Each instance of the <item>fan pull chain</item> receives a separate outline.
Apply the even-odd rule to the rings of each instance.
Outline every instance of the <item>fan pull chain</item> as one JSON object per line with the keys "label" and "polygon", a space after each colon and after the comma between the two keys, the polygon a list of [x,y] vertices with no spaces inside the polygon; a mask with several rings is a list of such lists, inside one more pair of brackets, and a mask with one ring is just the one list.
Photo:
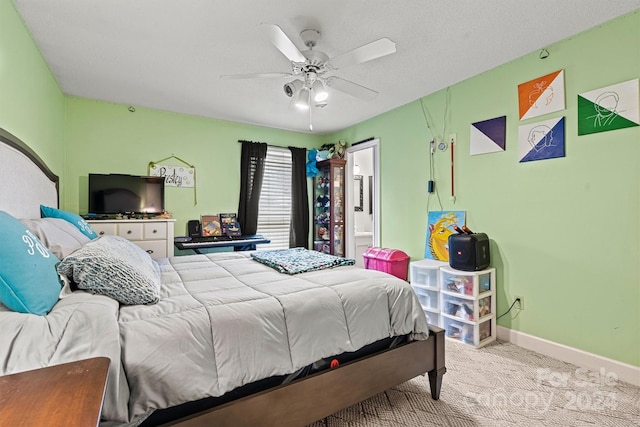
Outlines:
{"label": "fan pull chain", "polygon": [[309,91],[309,97],[308,101],[309,109],[308,108],[309,114],[309,131],[312,132],[313,132],[312,120],[312,116],[311,99],[311,91]]}

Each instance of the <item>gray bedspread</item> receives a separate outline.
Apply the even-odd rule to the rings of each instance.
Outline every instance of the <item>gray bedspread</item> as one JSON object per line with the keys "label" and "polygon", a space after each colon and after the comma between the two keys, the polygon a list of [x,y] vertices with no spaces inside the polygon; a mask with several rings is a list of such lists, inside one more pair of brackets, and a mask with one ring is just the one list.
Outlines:
{"label": "gray bedspread", "polygon": [[120,306],[109,298],[78,292],[58,302],[50,314],[42,317],[0,311],[0,374],[100,355],[109,356],[112,362],[103,413],[105,420],[124,422],[143,417],[155,409],[168,407],[209,396],[219,396],[239,386],[272,376],[291,373],[322,358],[354,350],[386,337],[409,334],[415,339],[428,339],[428,327],[424,314],[408,283],[380,272],[349,266],[304,273],[293,276],[281,274],[271,268],[252,260],[247,252],[228,252],[161,259],[162,285],[160,302],[153,305]]}

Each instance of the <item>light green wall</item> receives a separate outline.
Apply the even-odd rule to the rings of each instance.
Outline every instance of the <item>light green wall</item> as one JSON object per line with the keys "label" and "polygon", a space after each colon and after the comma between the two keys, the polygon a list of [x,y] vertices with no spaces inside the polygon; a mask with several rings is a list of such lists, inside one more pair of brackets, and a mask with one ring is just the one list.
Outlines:
{"label": "light green wall", "polygon": [[[237,140],[260,141],[279,146],[316,147],[322,143],[318,136],[173,113],[137,107],[133,113],[129,111],[128,106],[72,97],[68,97],[66,102],[67,166],[65,170],[66,186],[63,201],[64,208],[81,213],[87,213],[87,187],[88,173],[106,173],[147,174],[149,162],[162,160],[173,155],[195,166],[196,176],[197,205],[194,206],[194,189],[167,187],[165,194],[166,208],[177,221],[175,227],[176,235],[186,235],[186,222],[203,214],[216,214],[222,212],[236,212],[238,206],[240,157],[241,147]],[[172,159],[165,164],[180,165],[179,161]]]}
{"label": "light green wall", "polygon": [[[467,224],[472,230],[487,233],[491,240],[492,265],[498,269],[498,313],[505,312],[516,295],[525,297],[525,309],[516,316],[507,315],[498,321],[500,325],[640,367],[640,131],[638,127],[577,137],[577,93],[640,77],[640,10],[546,48],[551,55],[542,61],[535,52],[424,98],[423,102],[439,136],[446,121],[446,135],[456,132],[455,161],[456,204],[450,202],[450,152],[436,153],[435,178],[443,208],[467,211]],[[384,246],[404,249],[414,260],[423,258],[427,215],[428,145],[434,133],[427,128],[420,103],[416,101],[333,135],[333,139],[344,138],[351,142],[372,136],[381,137],[381,194],[382,242]],[[565,69],[566,110],[544,116],[539,119],[566,116],[566,158],[518,163],[518,127],[517,84],[560,69]],[[507,115],[507,145],[506,152],[469,156],[469,123]],[[431,197],[429,210],[439,210],[437,198]]]}
{"label": "light green wall", "polygon": [[52,171],[58,175],[63,174],[64,144],[64,96],[26,28],[9,0],[0,0],[0,127],[6,130],[27,143],[48,165]]}

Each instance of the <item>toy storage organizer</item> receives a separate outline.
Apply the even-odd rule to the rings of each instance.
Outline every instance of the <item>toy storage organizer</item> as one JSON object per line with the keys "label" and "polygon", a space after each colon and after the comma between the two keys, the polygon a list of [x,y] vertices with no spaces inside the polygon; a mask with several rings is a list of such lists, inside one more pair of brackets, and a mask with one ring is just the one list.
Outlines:
{"label": "toy storage organizer", "polygon": [[461,271],[443,266],[440,270],[441,314],[441,325],[445,330],[445,336],[479,347],[495,340],[496,321],[495,316],[495,268],[474,272]]}
{"label": "toy storage organizer", "polygon": [[411,278],[411,285],[424,311],[429,323],[443,328],[447,337],[477,347],[481,347],[495,340],[496,331],[495,306],[495,269],[491,268],[480,271],[462,271],[451,268],[447,262],[431,260],[413,261],[410,266]]}
{"label": "toy storage organizer", "polygon": [[442,261],[426,259],[419,261],[415,261],[410,264],[410,282],[427,318],[429,324],[440,326],[441,322],[440,309],[440,297],[439,274],[440,268],[449,264]]}
{"label": "toy storage organizer", "polygon": [[396,249],[392,249],[375,247],[371,247],[366,250],[363,255],[365,268],[384,272],[395,276],[403,280],[407,280],[408,262],[410,257],[404,252]]}

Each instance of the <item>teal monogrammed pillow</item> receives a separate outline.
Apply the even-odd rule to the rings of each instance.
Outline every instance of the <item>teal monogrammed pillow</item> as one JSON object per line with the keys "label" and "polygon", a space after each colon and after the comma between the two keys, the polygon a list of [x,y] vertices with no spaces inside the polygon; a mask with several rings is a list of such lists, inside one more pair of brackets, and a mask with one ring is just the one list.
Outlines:
{"label": "teal monogrammed pillow", "polygon": [[98,237],[97,233],[93,229],[84,219],[77,214],[59,209],[41,205],[40,208],[42,218],[58,218],[63,219],[69,222],[75,226],[85,235],[90,239],[94,239]]}
{"label": "teal monogrammed pillow", "polygon": [[25,225],[6,212],[0,211],[0,271],[0,302],[12,311],[41,315],[46,315],[57,302],[61,287],[56,267],[59,260]]}

